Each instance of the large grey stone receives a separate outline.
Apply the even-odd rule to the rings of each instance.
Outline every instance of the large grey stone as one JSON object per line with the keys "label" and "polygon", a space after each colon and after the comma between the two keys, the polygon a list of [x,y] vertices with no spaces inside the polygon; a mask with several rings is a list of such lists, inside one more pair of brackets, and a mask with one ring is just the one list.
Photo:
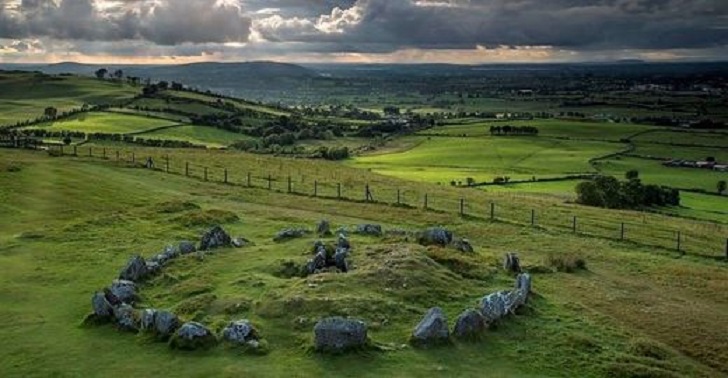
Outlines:
{"label": "large grey stone", "polygon": [[506,298],[507,292],[497,292],[488,295],[482,298],[480,311],[488,324],[492,324],[506,315]]}
{"label": "large grey stone", "polygon": [[328,220],[322,220],[317,224],[316,233],[320,236],[328,236],[332,234],[330,228],[330,224]]}
{"label": "large grey stone", "polygon": [[335,265],[340,271],[345,273],[348,272],[348,264],[346,259],[348,256],[348,250],[343,248],[337,248],[334,258]]}
{"label": "large grey stone", "polygon": [[365,323],[359,320],[347,319],[340,317],[331,317],[320,320],[314,327],[314,342],[316,350],[322,352],[340,353],[349,350],[362,348],[366,346],[368,342],[367,327]]}
{"label": "large grey stone", "polygon": [[132,281],[118,279],[113,281],[110,287],[110,290],[113,295],[121,301],[125,303],[132,304],[138,300],[136,284]]}
{"label": "large grey stone", "polygon": [[504,260],[504,265],[503,263],[504,270],[514,273],[520,273],[521,271],[520,260],[516,253],[506,253]]}
{"label": "large grey stone", "polygon": [[468,309],[459,315],[456,321],[453,331],[454,336],[461,339],[474,339],[479,337],[485,330],[487,326],[485,319],[481,313],[474,309]]}
{"label": "large grey stone", "polygon": [[117,324],[119,328],[126,331],[137,332],[139,329],[139,317],[136,310],[130,305],[126,304],[122,304],[115,307],[114,310],[114,316],[116,320]]}
{"label": "large grey stone", "polygon": [[351,245],[349,241],[345,235],[343,234],[339,234],[336,247],[339,248],[351,249]]}
{"label": "large grey stone", "polygon": [[516,290],[523,291],[526,295],[530,294],[532,289],[531,278],[530,274],[526,273],[521,273],[516,277],[515,288]]}
{"label": "large grey stone", "polygon": [[381,225],[373,224],[361,224],[356,227],[355,234],[374,236],[378,237],[383,235],[383,233]]}
{"label": "large grey stone", "polygon": [[184,255],[196,252],[196,247],[194,243],[187,241],[183,241],[179,243],[178,249],[180,254]]}
{"label": "large grey stone", "polygon": [[517,309],[524,305],[526,301],[528,295],[525,291],[521,290],[514,289],[509,292],[505,297],[505,311],[508,313],[515,313]]}
{"label": "large grey stone", "polygon": [[307,264],[307,270],[308,274],[314,274],[318,270],[322,269],[326,267],[326,254],[325,250],[319,250],[312,260],[309,260]]}
{"label": "large grey stone", "polygon": [[147,261],[146,264],[147,275],[153,275],[158,273],[161,271],[162,267],[158,262],[152,261]]}
{"label": "large grey stone", "polygon": [[157,335],[163,338],[169,337],[178,329],[180,325],[180,321],[178,317],[173,313],[168,311],[158,311],[155,316],[154,323],[154,328]]}
{"label": "large grey stone", "polygon": [[139,282],[145,278],[148,274],[147,266],[145,260],[141,256],[137,255],[130,259],[120,273],[119,279],[137,282]]}
{"label": "large grey stone", "polygon": [[94,314],[99,317],[104,318],[110,318],[113,314],[113,309],[111,305],[107,300],[103,292],[96,292],[92,298],[92,306]]}
{"label": "large grey stone", "polygon": [[237,345],[251,345],[251,341],[259,340],[258,332],[248,320],[240,320],[231,322],[223,329],[222,336],[224,340]]}
{"label": "large grey stone", "polygon": [[170,346],[174,348],[187,350],[206,349],[215,345],[217,340],[212,332],[202,324],[195,322],[189,322],[182,325],[173,336],[170,342]]}
{"label": "large grey stone", "polygon": [[236,237],[231,240],[231,244],[236,248],[240,248],[248,246],[252,244],[251,241],[243,237]]}
{"label": "large grey stone", "polygon": [[309,231],[305,229],[301,228],[287,228],[280,231],[274,236],[273,240],[276,242],[281,242],[286,241],[292,239],[299,238],[303,237],[309,233]]}
{"label": "large grey stone", "polygon": [[449,333],[447,319],[441,308],[435,307],[428,310],[428,311],[423,318],[415,328],[410,339],[411,343],[417,346],[425,346],[446,343],[449,339]]}
{"label": "large grey stone", "polygon": [[418,243],[425,246],[433,245],[446,246],[450,244],[453,240],[453,234],[448,230],[442,227],[432,227],[418,233]]}
{"label": "large grey stone", "polygon": [[211,229],[203,234],[200,244],[200,250],[205,251],[213,249],[218,248],[230,247],[232,242],[230,235],[226,232],[220,226],[216,226]]}

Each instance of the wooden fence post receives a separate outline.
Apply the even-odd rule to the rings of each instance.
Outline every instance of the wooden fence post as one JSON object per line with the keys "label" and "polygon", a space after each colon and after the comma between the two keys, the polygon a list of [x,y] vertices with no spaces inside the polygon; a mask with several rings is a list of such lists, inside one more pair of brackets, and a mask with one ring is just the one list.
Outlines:
{"label": "wooden fence post", "polygon": [[292,187],[291,176],[289,175],[287,179],[288,189],[287,187],[287,192],[290,193],[292,192]]}
{"label": "wooden fence post", "polygon": [[495,204],[496,203],[492,202],[490,204],[490,218],[492,222],[495,218]]}
{"label": "wooden fence post", "polygon": [[249,171],[247,174],[247,186],[250,187],[251,187],[251,174]]}
{"label": "wooden fence post", "polygon": [[678,231],[677,232],[676,248],[678,252],[682,252],[681,249],[681,233],[682,232]]}
{"label": "wooden fence post", "polygon": [[577,232],[577,217],[575,216],[573,216],[572,225],[572,232],[575,233]]}
{"label": "wooden fence post", "polygon": [[429,194],[425,193],[424,198],[424,209],[427,210],[428,208],[428,195]]}
{"label": "wooden fence post", "polygon": [[106,148],[104,147],[102,151],[103,159],[106,159]]}
{"label": "wooden fence post", "polygon": [[204,181],[208,181],[208,168],[206,167],[204,167]]}
{"label": "wooden fence post", "polygon": [[186,162],[185,165],[185,176],[189,177],[189,162]]}
{"label": "wooden fence post", "polygon": [[337,183],[337,199],[341,199],[341,183]]}
{"label": "wooden fence post", "polygon": [[400,205],[401,203],[401,193],[400,189],[397,189],[397,205]]}
{"label": "wooden fence post", "polygon": [[271,190],[272,188],[272,178],[270,174],[269,174],[267,179],[268,181],[268,190]]}
{"label": "wooden fence post", "polygon": [[120,153],[117,149],[116,154],[116,161],[118,162],[120,159]]}
{"label": "wooden fence post", "polygon": [[624,222],[621,223],[620,234],[620,240],[622,240],[622,242],[625,238],[625,226]]}
{"label": "wooden fence post", "polygon": [[535,209],[532,209],[531,212],[531,226],[535,226]]}
{"label": "wooden fence post", "polygon": [[167,154],[165,157],[165,169],[166,173],[169,173],[170,169],[170,166],[169,157]]}
{"label": "wooden fence post", "polygon": [[464,216],[464,199],[462,198],[461,197],[459,206],[460,208],[460,215],[463,216]]}
{"label": "wooden fence post", "polygon": [[91,157],[92,157],[92,147],[89,147],[88,152],[88,156]]}
{"label": "wooden fence post", "polygon": [[314,182],[314,194],[313,192],[314,197],[317,197],[318,191],[318,182],[316,179]]}
{"label": "wooden fence post", "polygon": [[227,184],[228,182],[228,172],[227,168],[224,168],[224,183]]}

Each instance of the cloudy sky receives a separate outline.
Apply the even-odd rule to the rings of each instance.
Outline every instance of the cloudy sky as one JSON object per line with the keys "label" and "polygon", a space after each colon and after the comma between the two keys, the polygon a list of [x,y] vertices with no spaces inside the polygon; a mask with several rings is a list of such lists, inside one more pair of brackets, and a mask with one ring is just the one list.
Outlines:
{"label": "cloudy sky", "polygon": [[728,0],[0,0],[0,62],[49,62],[72,61],[91,63],[184,63],[206,61],[274,60],[292,62],[432,62],[469,63],[595,61],[632,58],[652,60],[728,60]]}

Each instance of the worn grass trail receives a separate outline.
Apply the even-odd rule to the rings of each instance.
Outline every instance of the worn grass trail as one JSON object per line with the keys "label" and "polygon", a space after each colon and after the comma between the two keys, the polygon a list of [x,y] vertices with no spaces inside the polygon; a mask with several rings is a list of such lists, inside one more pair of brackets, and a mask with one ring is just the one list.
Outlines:
{"label": "worn grass trail", "polygon": [[[0,346],[1,376],[116,376],[139,375],[216,376],[418,376],[437,374],[448,376],[482,376],[484,367],[492,376],[599,376],[627,367],[692,376],[720,376],[728,373],[726,341],[718,337],[728,331],[722,317],[728,310],[724,294],[728,286],[724,263],[691,257],[677,259],[658,250],[609,241],[548,232],[518,225],[474,221],[451,214],[295,196],[258,189],[245,189],[93,161],[58,159],[35,153],[0,151],[0,303],[1,335],[8,341]],[[171,352],[166,346],[108,328],[78,328],[78,324],[89,310],[90,292],[108,283],[132,253],[152,254],[168,243],[196,237],[206,224],[225,212],[235,213],[241,220],[224,224],[233,233],[251,238],[257,245],[247,249],[220,251],[201,262],[187,258],[171,265],[164,277],[144,288],[145,305],[187,308],[186,316],[216,325],[236,317],[251,317],[271,344],[272,353],[262,357],[242,356],[224,348],[194,353]],[[518,250],[526,266],[537,267],[551,254],[579,254],[587,260],[589,272],[535,274],[536,295],[530,310],[489,332],[483,342],[424,351],[399,348],[427,306],[442,305],[452,323],[457,314],[487,292],[511,286],[511,279],[497,269],[501,255],[509,250]],[[269,240],[279,228],[291,225],[311,226],[321,218],[328,218],[336,225],[374,222],[410,229],[441,223],[473,241],[478,253],[464,257],[446,250],[415,248],[400,240],[353,239],[355,272],[347,275],[328,275],[289,279],[277,275],[282,261],[304,262],[312,238],[278,245]],[[300,317],[311,319],[332,314],[359,316],[372,325],[371,338],[395,350],[326,358],[310,353],[311,327],[296,327]],[[666,344],[671,356],[664,361],[636,354],[629,345],[641,337]],[[201,209],[169,213],[159,210],[184,201],[197,204]],[[381,271],[383,261],[394,259],[404,264],[399,270]]]}

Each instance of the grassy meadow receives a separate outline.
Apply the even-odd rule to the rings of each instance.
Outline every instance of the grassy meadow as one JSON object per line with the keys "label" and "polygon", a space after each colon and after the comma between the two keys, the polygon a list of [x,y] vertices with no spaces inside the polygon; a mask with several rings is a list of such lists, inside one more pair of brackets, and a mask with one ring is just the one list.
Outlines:
{"label": "grassy meadow", "polygon": [[51,131],[78,131],[88,133],[103,133],[118,134],[137,133],[149,130],[175,125],[177,122],[156,118],[151,118],[139,115],[125,114],[113,112],[92,112],[88,113],[81,113],[65,119],[43,123],[29,128],[41,128]]}

